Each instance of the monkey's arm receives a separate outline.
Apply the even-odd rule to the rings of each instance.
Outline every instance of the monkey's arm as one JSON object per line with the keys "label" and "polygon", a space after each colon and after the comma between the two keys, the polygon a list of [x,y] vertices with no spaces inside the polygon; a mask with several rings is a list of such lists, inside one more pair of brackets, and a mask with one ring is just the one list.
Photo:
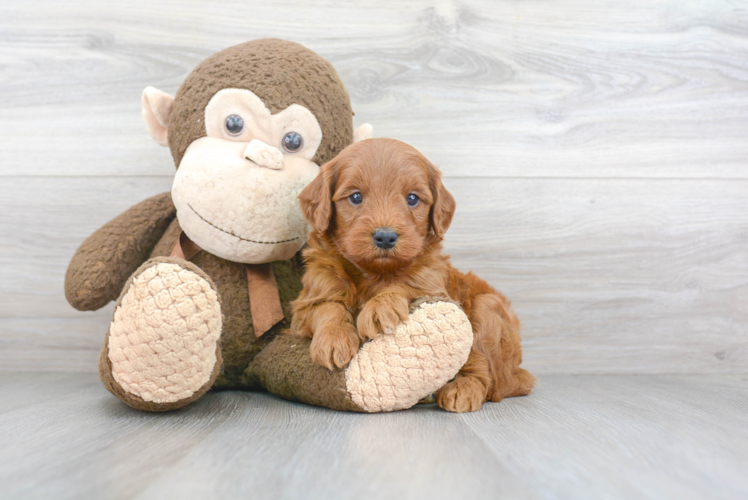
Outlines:
{"label": "monkey's arm", "polygon": [[78,310],[97,310],[118,297],[127,279],[147,258],[176,215],[176,210],[172,202],[170,193],[164,193],[148,199],[132,207],[107,223],[86,239],[77,250],[68,267],[65,279],[65,295],[70,304]]}
{"label": "monkey's arm", "polygon": [[245,372],[246,379],[260,384],[273,394],[288,399],[340,410],[364,412],[392,411],[411,407],[423,398],[437,391],[455,376],[468,358],[473,340],[473,334],[469,319],[454,302],[425,300],[414,302],[409,318],[391,334],[379,335],[357,350],[347,369],[329,370],[311,356],[313,339],[278,335],[256,356]]}

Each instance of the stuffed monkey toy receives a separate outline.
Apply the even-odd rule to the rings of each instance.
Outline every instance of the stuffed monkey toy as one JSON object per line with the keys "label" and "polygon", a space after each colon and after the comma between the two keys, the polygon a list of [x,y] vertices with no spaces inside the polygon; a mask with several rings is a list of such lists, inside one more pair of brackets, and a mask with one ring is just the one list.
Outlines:
{"label": "stuffed monkey toy", "polygon": [[365,343],[345,369],[330,371],[310,360],[309,341],[281,334],[290,324],[290,303],[299,295],[304,267],[300,255],[308,230],[296,197],[314,178],[322,165],[355,140],[371,136],[368,123],[353,132],[350,98],[331,63],[297,43],[267,38],[231,47],[204,60],[186,79],[174,97],[149,86],[142,95],[142,112],[148,131],[158,144],[170,147],[177,169],[171,192],[149,198],[110,221],[85,240],[72,258],[65,279],[66,298],[76,310],[96,310],[117,299],[99,362],[100,377],[107,389],[129,406],[150,412],[180,409],[212,389],[266,390],[286,399],[343,410],[369,412],[390,411],[410,407],[448,382],[466,361],[472,342],[472,329],[466,316],[454,303],[427,298],[413,304],[410,317],[392,333]]}

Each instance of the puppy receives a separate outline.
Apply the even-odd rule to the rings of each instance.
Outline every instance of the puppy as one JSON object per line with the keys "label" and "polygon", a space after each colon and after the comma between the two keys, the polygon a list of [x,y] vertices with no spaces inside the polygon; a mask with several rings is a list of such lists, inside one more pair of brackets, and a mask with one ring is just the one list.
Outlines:
{"label": "puppy", "polygon": [[300,296],[293,304],[292,336],[311,337],[311,356],[318,363],[330,369],[344,367],[357,352],[361,343],[382,333],[391,333],[399,323],[407,319],[411,302],[421,296],[449,297],[463,308],[473,326],[474,340],[468,360],[455,379],[438,391],[437,402],[440,407],[453,412],[476,411],[486,402],[529,393],[536,379],[520,366],[521,360],[519,321],[510,308],[509,301],[484,281],[471,273],[463,274],[451,266],[449,258],[441,253],[442,239],[451,222],[455,208],[454,198],[443,186],[439,170],[410,145],[391,139],[370,139],[351,145],[322,167],[319,175],[299,196],[303,214],[313,229],[304,256],[307,267]]}

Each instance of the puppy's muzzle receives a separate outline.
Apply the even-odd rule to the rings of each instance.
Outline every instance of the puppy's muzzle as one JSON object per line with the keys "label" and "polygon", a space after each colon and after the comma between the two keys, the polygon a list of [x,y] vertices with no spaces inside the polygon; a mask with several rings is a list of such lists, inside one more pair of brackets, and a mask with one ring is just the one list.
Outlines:
{"label": "puppy's muzzle", "polygon": [[398,239],[398,234],[394,231],[388,228],[377,228],[373,234],[372,237],[376,246],[381,249],[388,250],[394,247]]}

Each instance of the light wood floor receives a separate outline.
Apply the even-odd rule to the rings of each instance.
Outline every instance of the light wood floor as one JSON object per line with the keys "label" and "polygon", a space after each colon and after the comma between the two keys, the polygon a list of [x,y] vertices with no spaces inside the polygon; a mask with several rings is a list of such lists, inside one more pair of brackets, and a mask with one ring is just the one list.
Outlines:
{"label": "light wood floor", "polygon": [[543,376],[536,390],[528,397],[487,404],[479,413],[451,415],[431,405],[391,414],[364,415],[331,411],[283,401],[265,394],[236,392],[211,393],[192,406],[172,414],[147,414],[130,409],[108,393],[93,374],[0,374],[0,498],[107,499],[111,498],[392,499],[740,499],[748,498],[748,377],[704,376]]}

